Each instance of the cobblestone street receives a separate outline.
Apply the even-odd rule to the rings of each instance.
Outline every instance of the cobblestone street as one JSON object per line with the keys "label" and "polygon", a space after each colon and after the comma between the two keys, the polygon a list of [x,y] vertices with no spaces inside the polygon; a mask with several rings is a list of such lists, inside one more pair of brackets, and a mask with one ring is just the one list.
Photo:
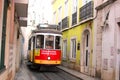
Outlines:
{"label": "cobblestone street", "polygon": [[25,63],[25,61],[21,66],[18,72],[16,73],[15,80],[101,80],[93,77],[91,77],[81,73],[74,70],[69,69],[61,66],[57,66],[59,67],[55,68],[56,70],[51,69],[50,71],[46,71],[32,70],[27,67]]}
{"label": "cobblestone street", "polygon": [[72,79],[77,80],[81,80],[81,79],[67,73],[62,70],[57,68],[57,71],[53,71],[53,68],[52,71],[46,71],[32,70],[28,69],[28,67],[24,64],[22,65],[21,66],[18,72],[16,73],[15,80],[74,80]]}

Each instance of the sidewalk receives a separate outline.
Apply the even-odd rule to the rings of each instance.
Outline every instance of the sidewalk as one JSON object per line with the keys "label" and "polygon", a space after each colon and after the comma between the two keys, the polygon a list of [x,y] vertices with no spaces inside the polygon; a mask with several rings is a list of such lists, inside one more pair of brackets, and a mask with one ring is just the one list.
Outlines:
{"label": "sidewalk", "polygon": [[58,66],[58,68],[63,70],[75,76],[84,80],[101,80],[90,76],[88,76],[86,75],[76,71],[71,69],[66,68],[62,66]]}
{"label": "sidewalk", "polygon": [[16,73],[15,78],[14,80],[32,80],[32,79],[28,71],[26,70],[24,65],[21,65],[21,66],[18,72]]}
{"label": "sidewalk", "polygon": [[31,73],[28,69],[26,63],[25,65],[25,60],[21,65],[19,70],[18,71],[15,75],[15,76],[14,80],[37,80]]}

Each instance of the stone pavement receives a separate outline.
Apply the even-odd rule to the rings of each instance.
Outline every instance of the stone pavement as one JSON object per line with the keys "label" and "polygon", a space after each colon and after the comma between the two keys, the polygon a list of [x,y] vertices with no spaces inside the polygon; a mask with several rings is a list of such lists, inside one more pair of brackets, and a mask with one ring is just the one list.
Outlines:
{"label": "stone pavement", "polygon": [[[32,77],[31,73],[27,68],[25,64],[21,65],[21,66],[18,72],[16,73],[15,80],[37,80],[33,75]],[[89,76],[88,76],[77,71],[70,69],[67,68],[62,66],[58,66],[58,68],[63,70],[75,76],[84,80],[101,80],[96,78]]]}
{"label": "stone pavement", "polygon": [[63,70],[75,76],[84,80],[100,80],[100,79],[86,75],[74,70],[70,69],[67,68],[62,66],[58,66],[58,68]]}
{"label": "stone pavement", "polygon": [[31,73],[28,69],[24,61],[23,64],[22,63],[19,70],[16,74],[14,80],[37,80]]}
{"label": "stone pavement", "polygon": [[32,80],[30,77],[29,73],[26,69],[24,65],[21,65],[20,69],[19,70],[16,74],[15,76],[15,80]]}

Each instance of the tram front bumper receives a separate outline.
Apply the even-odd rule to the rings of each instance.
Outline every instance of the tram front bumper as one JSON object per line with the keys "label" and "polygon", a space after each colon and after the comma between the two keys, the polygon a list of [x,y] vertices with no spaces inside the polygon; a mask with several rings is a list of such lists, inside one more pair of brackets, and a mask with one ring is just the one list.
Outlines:
{"label": "tram front bumper", "polygon": [[37,60],[33,61],[37,64],[41,64],[52,65],[60,65],[61,63],[61,61],[57,60],[58,61],[54,60]]}

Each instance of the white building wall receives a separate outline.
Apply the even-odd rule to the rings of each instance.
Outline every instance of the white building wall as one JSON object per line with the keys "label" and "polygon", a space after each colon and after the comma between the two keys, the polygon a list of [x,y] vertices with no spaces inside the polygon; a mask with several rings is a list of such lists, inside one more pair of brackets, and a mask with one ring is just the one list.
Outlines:
{"label": "white building wall", "polygon": [[[117,0],[113,3],[109,4],[106,6],[98,10],[98,14],[95,16],[98,16],[94,19],[95,33],[95,44],[94,44],[95,46],[94,51],[96,58],[94,63],[96,63],[96,76],[98,77],[99,72],[101,73],[100,76],[102,80],[120,80],[119,78],[120,76],[120,26],[118,26],[117,22],[120,22],[120,12],[119,14],[120,8],[120,0]],[[95,8],[107,1],[109,0],[100,0],[98,1],[94,0],[94,4]],[[109,16],[107,22],[106,20],[106,16],[109,11],[110,11]],[[108,24],[104,24],[105,21]],[[102,32],[102,38],[101,35],[101,30]],[[102,44],[102,49],[101,50],[101,46]],[[99,68],[100,65],[101,71]],[[102,60],[102,64],[101,66],[101,62]],[[102,27],[102,31],[101,29]],[[101,42],[102,40],[102,43]],[[101,58],[103,59],[100,59]]]}
{"label": "white building wall", "polygon": [[[120,48],[120,28],[117,24],[116,19],[119,19],[119,23],[120,21],[120,15],[118,11],[120,11],[120,7],[119,5],[120,1],[116,1],[116,2],[112,4],[106,8],[103,9],[103,13],[107,13],[106,12],[106,10],[110,10],[110,11],[107,23],[109,24],[106,27],[104,24],[102,35],[102,69],[101,67],[102,71],[102,79],[105,80],[119,80],[119,73],[120,63],[119,65],[120,61],[120,54],[119,56],[118,52]],[[104,16],[106,14],[102,15]]]}
{"label": "white building wall", "polygon": [[[105,78],[106,77],[106,78],[105,80],[107,80],[107,79],[110,80],[115,80],[111,78],[113,78],[113,76],[114,64],[115,66],[114,62],[115,63],[114,59],[115,55],[115,24],[114,26],[115,22],[113,19],[114,18],[113,13],[111,10],[109,14],[108,25],[104,25],[104,27],[102,33],[102,77]],[[108,76],[110,77],[107,77],[106,76]],[[110,76],[108,75],[112,75]]]}

